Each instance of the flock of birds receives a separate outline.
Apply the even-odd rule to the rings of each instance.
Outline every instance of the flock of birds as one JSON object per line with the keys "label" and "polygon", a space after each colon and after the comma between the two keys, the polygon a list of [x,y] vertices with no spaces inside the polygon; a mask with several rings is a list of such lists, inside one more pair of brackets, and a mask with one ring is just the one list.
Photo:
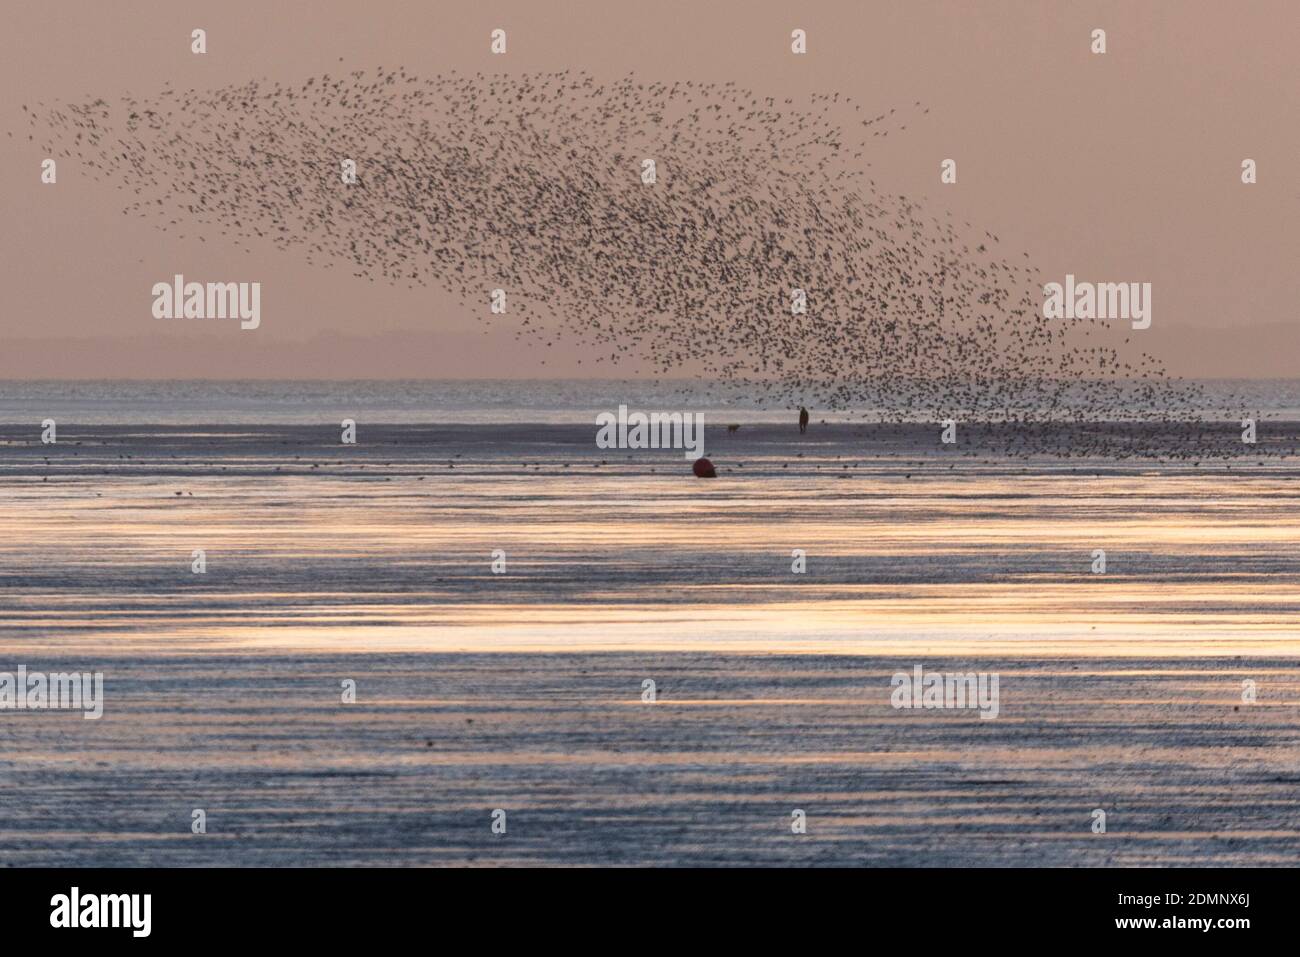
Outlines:
{"label": "flock of birds", "polygon": [[[792,98],[761,97],[732,83],[646,82],[633,75],[609,82],[575,71],[520,75],[453,74],[424,78],[381,68],[315,77],[294,86],[259,81],[208,91],[166,89],[148,98],[24,108],[48,156],[74,158],[85,170],[129,193],[125,212],[250,248],[269,242],[330,267],[346,262],[361,280],[443,289],[471,311],[545,345],[579,342],[611,365],[740,388],[768,407],[867,410],[879,420],[980,423],[983,440],[1004,453],[1192,457],[1242,455],[1239,435],[1201,429],[1207,402],[1198,386],[1173,378],[1148,354],[1124,355],[1103,321],[1044,319],[1042,283],[1028,257],[1000,254],[998,237],[884,190],[868,174],[871,141],[903,130],[922,104],[872,114],[839,94]],[[505,315],[489,311],[493,289],[507,293]],[[343,161],[356,162],[355,182],[344,182]],[[646,158],[655,161],[654,183],[642,177]],[[806,312],[792,309],[797,289],[806,296]]]}

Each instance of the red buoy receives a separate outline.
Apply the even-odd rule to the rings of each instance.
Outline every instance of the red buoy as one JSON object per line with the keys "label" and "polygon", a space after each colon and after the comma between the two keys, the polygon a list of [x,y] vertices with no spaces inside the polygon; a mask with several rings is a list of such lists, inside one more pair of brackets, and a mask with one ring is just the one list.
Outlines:
{"label": "red buoy", "polygon": [[695,476],[701,478],[713,478],[717,477],[715,468],[708,458],[702,457],[693,462],[693,471]]}

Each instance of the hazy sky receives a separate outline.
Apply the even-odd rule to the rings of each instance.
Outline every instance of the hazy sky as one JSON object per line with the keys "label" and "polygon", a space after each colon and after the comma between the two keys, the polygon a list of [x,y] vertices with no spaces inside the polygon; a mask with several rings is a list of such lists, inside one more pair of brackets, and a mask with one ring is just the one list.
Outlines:
{"label": "hazy sky", "polygon": [[[548,355],[547,366],[504,332],[482,335],[473,316],[437,292],[384,287],[305,262],[300,252],[258,247],[251,253],[160,232],[151,223],[122,215],[125,195],[61,162],[57,185],[41,185],[39,142],[32,142],[19,104],[154,93],[164,86],[208,88],[261,77],[292,84],[315,74],[384,66],[426,76],[442,71],[523,72],[572,68],[614,78],[633,70],[646,79],[734,81],[763,96],[838,91],[877,112],[921,100],[931,111],[872,149],[872,175],[879,186],[993,231],[1009,254],[1028,251],[1045,280],[1148,281],[1153,284],[1153,326],[1139,341],[1181,374],[1221,376],[1299,376],[1300,142],[1300,20],[1294,0],[1064,2],[698,2],[372,0],[83,3],[49,1],[7,5],[0,40],[0,251],[5,289],[0,321],[0,377],[487,377],[573,374],[578,355]],[[151,316],[151,286],[178,272],[199,280],[257,280],[263,283],[262,326],[253,333],[225,323],[161,323]],[[489,32],[498,25],[509,32],[508,54],[489,53]],[[808,31],[809,54],[792,56],[788,36],[795,26]],[[958,160],[958,184],[940,185],[939,164],[946,156]],[[1258,162],[1258,184],[1242,185],[1239,164],[1247,156]],[[207,30],[208,54],[190,53],[190,31]],[[1090,53],[1090,31],[1106,29],[1108,53]]]}

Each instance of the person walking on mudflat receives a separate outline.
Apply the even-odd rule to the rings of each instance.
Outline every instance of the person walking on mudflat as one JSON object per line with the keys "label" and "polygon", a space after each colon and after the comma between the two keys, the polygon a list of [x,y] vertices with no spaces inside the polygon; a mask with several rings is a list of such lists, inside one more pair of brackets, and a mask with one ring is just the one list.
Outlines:
{"label": "person walking on mudflat", "polygon": [[805,407],[801,407],[799,417],[799,430],[801,434],[805,433],[809,420],[809,412]]}

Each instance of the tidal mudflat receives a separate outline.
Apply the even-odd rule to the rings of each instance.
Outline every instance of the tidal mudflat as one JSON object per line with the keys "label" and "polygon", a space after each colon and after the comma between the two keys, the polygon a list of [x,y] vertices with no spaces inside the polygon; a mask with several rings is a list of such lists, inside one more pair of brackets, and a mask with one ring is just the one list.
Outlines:
{"label": "tidal mudflat", "polygon": [[[42,447],[26,424],[0,427],[0,667],[104,672],[104,717],[60,711],[0,711],[0,846],[10,864],[1008,864],[1288,864],[1300,848],[1300,469],[1278,460],[1193,464],[943,457],[920,433],[840,425],[809,433],[755,423],[708,440],[719,479],[693,480],[679,451],[635,455],[593,448],[591,426],[365,426],[355,447],[339,447],[337,428],[297,426],[61,426],[58,445]],[[890,706],[891,675],[915,667],[998,674],[1001,702],[995,721],[970,710],[907,711]],[[191,834],[192,810],[206,811],[207,834]],[[491,811],[506,810],[506,834],[491,833]],[[791,811],[806,812],[807,834],[791,833]],[[341,702],[345,681],[356,681],[356,703]],[[1093,833],[1095,810],[1107,813],[1106,834]],[[1095,550],[1106,551],[1106,573],[1093,573]]]}

